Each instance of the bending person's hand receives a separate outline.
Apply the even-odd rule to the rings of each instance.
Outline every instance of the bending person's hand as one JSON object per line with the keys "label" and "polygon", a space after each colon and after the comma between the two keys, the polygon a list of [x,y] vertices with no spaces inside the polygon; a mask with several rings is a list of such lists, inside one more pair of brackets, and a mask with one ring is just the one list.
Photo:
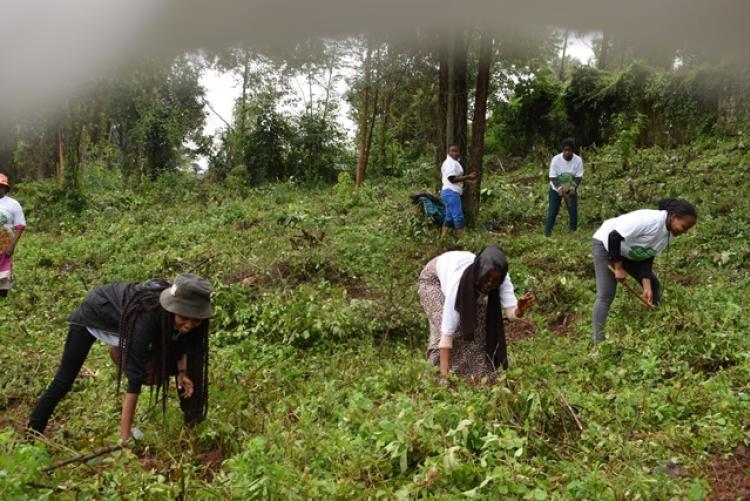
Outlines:
{"label": "bending person's hand", "polygon": [[520,298],[519,298],[516,310],[516,317],[522,317],[528,309],[532,307],[535,301],[535,297],[531,292],[527,292]]}
{"label": "bending person's hand", "polygon": [[649,306],[653,306],[653,292],[650,279],[643,279],[643,291],[642,298]]}
{"label": "bending person's hand", "polygon": [[625,282],[627,276],[621,262],[619,262],[615,264],[614,269],[614,275],[616,280],[621,283]]}
{"label": "bending person's hand", "polygon": [[194,384],[190,379],[185,372],[178,372],[176,379],[177,388],[181,398],[189,398],[193,396],[194,390]]}

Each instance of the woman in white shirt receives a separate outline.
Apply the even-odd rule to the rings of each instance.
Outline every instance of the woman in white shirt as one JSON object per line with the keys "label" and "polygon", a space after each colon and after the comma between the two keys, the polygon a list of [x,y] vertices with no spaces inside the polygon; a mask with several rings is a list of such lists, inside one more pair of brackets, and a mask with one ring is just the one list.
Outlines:
{"label": "woman in white shirt", "polygon": [[562,202],[564,199],[568,211],[569,219],[569,229],[576,232],[578,211],[577,200],[577,190],[583,178],[583,163],[581,157],[575,154],[575,142],[573,138],[566,138],[562,143],[562,152],[552,158],[550,165],[549,174],[550,182],[548,192],[548,213],[544,230],[546,237],[551,235]]}
{"label": "woman in white shirt", "polygon": [[657,305],[660,301],[660,284],[653,270],[653,258],[667,248],[672,238],[681,235],[694,226],[697,220],[697,211],[691,203],[681,199],[662,199],[657,210],[641,209],[605,221],[593,237],[593,252],[597,289],[592,321],[593,331],[593,340],[595,344],[603,340],[603,331],[610,306],[615,296],[617,281],[624,282],[626,278],[626,273],[634,277],[643,287],[643,300],[650,305]]}
{"label": "woman in white shirt", "polygon": [[440,367],[440,376],[446,378],[450,370],[463,376],[481,377],[486,376],[493,377],[498,366],[507,367],[507,351],[502,318],[502,307],[509,318],[519,318],[533,304],[534,298],[529,292],[517,301],[508,272],[507,258],[498,246],[487,246],[477,256],[470,252],[458,251],[447,252],[433,259],[426,265],[419,278],[419,297],[430,323],[430,342],[427,355],[429,360]]}
{"label": "woman in white shirt", "polygon": [[13,281],[13,256],[19,239],[25,228],[26,223],[22,207],[16,200],[6,195],[10,190],[10,184],[7,176],[0,172],[0,299],[7,297],[8,292],[11,288]]}

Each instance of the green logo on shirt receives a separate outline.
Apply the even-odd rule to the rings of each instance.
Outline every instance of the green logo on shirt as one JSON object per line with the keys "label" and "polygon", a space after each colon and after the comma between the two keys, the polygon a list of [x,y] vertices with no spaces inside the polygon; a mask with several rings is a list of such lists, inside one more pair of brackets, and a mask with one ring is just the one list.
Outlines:
{"label": "green logo on shirt", "polygon": [[0,226],[2,226],[8,223],[8,219],[5,213],[1,211],[0,212]]}
{"label": "green logo on shirt", "polygon": [[631,246],[628,252],[628,257],[632,260],[639,261],[643,261],[655,257],[657,253],[654,249],[649,248],[640,246]]}

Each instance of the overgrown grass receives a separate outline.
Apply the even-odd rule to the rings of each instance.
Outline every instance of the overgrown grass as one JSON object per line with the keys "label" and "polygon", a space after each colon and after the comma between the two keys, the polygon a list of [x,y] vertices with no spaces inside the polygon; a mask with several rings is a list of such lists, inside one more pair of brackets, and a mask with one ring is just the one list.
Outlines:
{"label": "overgrown grass", "polygon": [[[430,172],[416,167],[403,179],[374,181],[357,192],[345,177],[335,186],[304,187],[288,183],[237,191],[176,176],[162,179],[137,192],[90,189],[84,202],[69,200],[48,183],[20,186],[16,194],[28,210],[29,228],[17,250],[17,286],[0,308],[0,329],[5,347],[0,353],[0,497],[97,497],[376,498],[380,497],[591,498],[702,498],[710,489],[703,472],[708,457],[748,442],[749,317],[743,312],[750,288],[747,271],[750,254],[750,208],[746,192],[750,161],[738,142],[727,141],[668,151],[652,149],[637,152],[625,170],[613,149],[585,153],[587,171],[580,198],[580,231],[570,235],[563,213],[550,240],[541,235],[546,206],[546,169],[534,162],[485,177],[486,195],[478,228],[470,230],[460,246],[475,251],[491,241],[505,248],[518,292],[533,290],[539,301],[530,316],[536,335],[510,346],[511,369],[493,386],[441,388],[423,356],[429,332],[415,292],[419,270],[432,257],[459,244],[435,242],[437,233],[409,203],[407,191],[434,184]],[[206,424],[186,431],[174,401],[164,419],[142,398],[138,416],[146,437],[134,450],[91,463],[42,473],[38,469],[71,454],[115,442],[119,413],[114,370],[103,346],[95,346],[86,365],[97,372],[96,378],[80,378],[51,421],[50,444],[26,444],[19,433],[35,400],[54,374],[64,342],[65,319],[89,289],[101,283],[170,276],[182,271],[201,273],[216,285],[212,341],[210,410]],[[665,286],[663,307],[651,313],[620,293],[610,313],[606,342],[594,350],[590,344],[590,312],[594,296],[591,235],[603,219],[634,208],[654,206],[660,197],[680,195],[697,203],[701,217],[695,231],[676,240],[656,264]],[[669,475],[667,462],[680,464],[682,476]],[[111,178],[99,186],[119,186],[121,181]]]}

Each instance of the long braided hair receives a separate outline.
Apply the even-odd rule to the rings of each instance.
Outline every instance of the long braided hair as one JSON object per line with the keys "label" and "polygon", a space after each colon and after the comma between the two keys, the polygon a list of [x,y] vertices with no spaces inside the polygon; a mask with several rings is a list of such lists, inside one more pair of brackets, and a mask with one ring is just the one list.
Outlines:
{"label": "long braided hair", "polygon": [[[174,336],[174,315],[162,308],[159,300],[160,292],[172,285],[164,279],[152,279],[142,284],[130,284],[126,292],[121,318],[119,336],[120,361],[117,376],[117,393],[119,394],[123,372],[127,366],[128,350],[138,316],[144,313],[156,311],[159,317],[160,327],[159,337],[155,339],[152,348],[155,362],[154,377],[155,397],[157,401],[161,399],[162,411],[166,412],[169,375],[176,373],[176,344]],[[184,346],[188,361],[188,376],[194,384],[194,392],[191,398],[181,399],[180,404],[186,424],[197,424],[205,419],[208,403],[208,340],[209,322],[206,318],[199,326],[185,336]]]}

